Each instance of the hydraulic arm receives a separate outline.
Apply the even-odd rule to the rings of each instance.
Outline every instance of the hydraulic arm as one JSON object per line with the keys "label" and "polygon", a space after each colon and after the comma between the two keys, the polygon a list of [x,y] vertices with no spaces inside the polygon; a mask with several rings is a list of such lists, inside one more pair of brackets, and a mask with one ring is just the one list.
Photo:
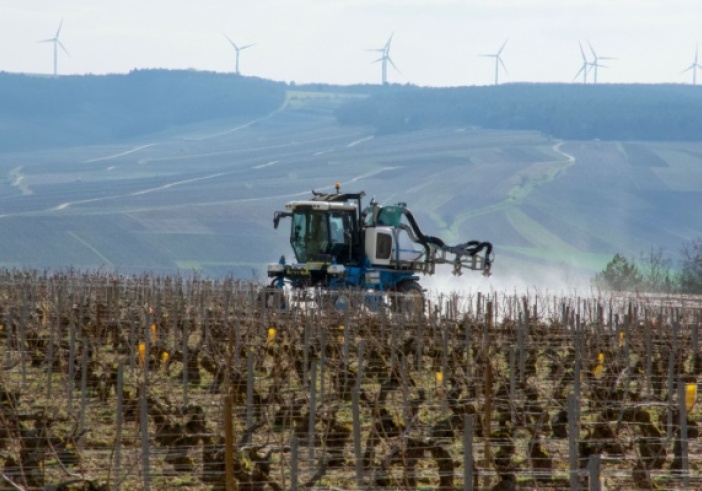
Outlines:
{"label": "hydraulic arm", "polygon": [[489,242],[473,240],[453,246],[446,245],[441,239],[423,234],[413,215],[407,208],[403,207],[402,211],[410,226],[402,224],[400,225],[408,234],[412,241],[423,246],[425,250],[425,255],[426,274],[434,274],[435,264],[453,264],[453,275],[461,275],[463,267],[472,270],[482,270],[483,276],[490,276],[491,272],[493,245]]}

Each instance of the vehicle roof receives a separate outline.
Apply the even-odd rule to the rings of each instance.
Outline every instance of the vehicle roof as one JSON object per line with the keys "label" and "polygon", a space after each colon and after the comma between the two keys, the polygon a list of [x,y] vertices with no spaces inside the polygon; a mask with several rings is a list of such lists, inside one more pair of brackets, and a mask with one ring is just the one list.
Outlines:
{"label": "vehicle roof", "polygon": [[314,210],[345,210],[352,211],[357,209],[356,205],[349,203],[332,202],[322,201],[291,201],[286,204],[285,207],[290,210],[294,210],[298,208],[310,208]]}

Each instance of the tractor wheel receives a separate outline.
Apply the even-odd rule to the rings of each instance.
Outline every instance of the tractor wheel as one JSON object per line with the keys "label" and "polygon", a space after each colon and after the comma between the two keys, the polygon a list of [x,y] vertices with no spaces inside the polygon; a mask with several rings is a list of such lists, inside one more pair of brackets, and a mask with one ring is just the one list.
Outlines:
{"label": "tractor wheel", "polygon": [[392,299],[392,304],[395,311],[407,313],[411,315],[416,314],[423,314],[425,309],[425,301],[424,292],[420,285],[416,281],[408,280],[400,283],[395,287]]}
{"label": "tractor wheel", "polygon": [[274,279],[271,283],[260,292],[258,298],[258,305],[263,306],[264,309],[286,310],[287,306],[286,292],[291,288],[290,282],[286,279],[283,287],[278,286],[278,280]]}
{"label": "tractor wheel", "polygon": [[284,292],[281,288],[266,287],[259,295],[258,304],[267,310],[269,309],[284,310],[286,305]]}

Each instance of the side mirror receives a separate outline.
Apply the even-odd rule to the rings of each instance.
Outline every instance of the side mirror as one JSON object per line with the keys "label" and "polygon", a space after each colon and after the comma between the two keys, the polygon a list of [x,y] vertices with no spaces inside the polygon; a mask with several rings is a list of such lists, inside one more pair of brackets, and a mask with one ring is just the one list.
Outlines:
{"label": "side mirror", "polygon": [[274,229],[277,229],[279,225],[280,219],[283,218],[292,216],[292,213],[289,212],[277,211],[274,214],[273,225],[274,223]]}

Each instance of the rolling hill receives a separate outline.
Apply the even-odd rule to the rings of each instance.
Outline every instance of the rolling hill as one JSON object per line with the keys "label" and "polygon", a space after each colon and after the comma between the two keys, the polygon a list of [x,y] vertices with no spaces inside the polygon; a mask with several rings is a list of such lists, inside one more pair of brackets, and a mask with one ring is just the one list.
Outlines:
{"label": "rolling hill", "polygon": [[[230,75],[175,73],[134,74],[159,81],[142,84],[125,77],[109,82],[122,89],[91,91],[79,109],[69,104],[49,114],[20,112],[31,96],[1,114],[4,130],[0,139],[0,265],[7,267],[111,269],[127,274],[200,272],[209,276],[263,277],[266,263],[290,252],[285,229],[273,230],[272,215],[290,199],[308,197],[310,189],[330,189],[338,181],[346,191],[362,189],[382,203],[407,202],[426,232],[452,242],[476,239],[493,241],[497,251],[494,279],[537,285],[556,277],[562,283],[601,269],[614,253],[637,254],[651,247],[663,247],[674,254],[683,242],[699,235],[702,221],[695,204],[702,202],[702,142],[692,139],[565,139],[536,128],[496,128],[452,116],[418,119],[436,97],[432,88],[423,99],[420,89],[395,87],[396,94],[413,93],[414,102],[393,113],[384,102],[390,95],[377,87],[297,87],[268,81],[232,80]],[[411,111],[413,123],[396,126],[381,123]],[[489,285],[480,277],[463,277],[464,284]],[[150,97],[163,87],[171,87],[159,99]],[[38,123],[46,116],[54,119],[47,128]],[[54,98],[36,87],[44,101]],[[81,101],[76,88],[65,90]]]}

